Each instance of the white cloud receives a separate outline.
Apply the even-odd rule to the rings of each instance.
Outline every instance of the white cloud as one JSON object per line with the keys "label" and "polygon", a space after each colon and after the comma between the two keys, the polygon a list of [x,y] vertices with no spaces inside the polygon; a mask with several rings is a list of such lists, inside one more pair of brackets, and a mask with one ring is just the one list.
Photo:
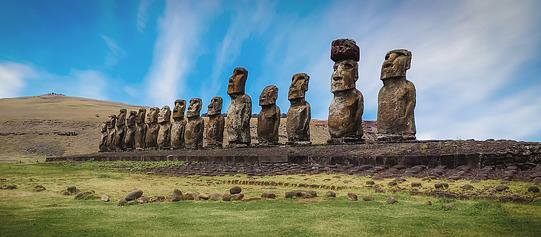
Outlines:
{"label": "white cloud", "polygon": [[109,67],[115,66],[118,62],[120,60],[126,57],[126,53],[116,42],[116,41],[109,37],[102,34],[102,38],[105,42],[108,47],[107,55],[106,56],[105,65]]}
{"label": "white cloud", "polygon": [[140,0],[139,2],[137,18],[137,28],[139,32],[144,32],[145,27],[146,28],[148,20],[148,16],[147,11],[150,6],[154,0]]}
{"label": "white cloud", "polygon": [[106,90],[108,83],[108,77],[99,71],[95,70],[74,70],[66,77],[73,82],[69,84],[74,85],[75,90],[74,95],[79,97],[90,98],[94,99],[107,100]]}
{"label": "white cloud", "polygon": [[25,80],[35,78],[38,74],[34,68],[28,65],[11,62],[0,63],[0,98],[6,98],[20,96],[21,92],[27,84]]}
{"label": "white cloud", "polygon": [[203,31],[204,23],[213,13],[215,6],[209,2],[200,3],[196,3],[189,1],[177,1],[171,0],[166,2],[164,15],[159,18],[158,25],[158,36],[154,46],[154,52],[153,61],[145,80],[148,85],[147,93],[150,100],[149,103],[155,106],[161,106],[167,104],[172,104],[177,97],[181,94],[185,86],[186,75],[192,67],[192,62],[194,62],[198,56],[196,51],[199,46],[201,32]]}

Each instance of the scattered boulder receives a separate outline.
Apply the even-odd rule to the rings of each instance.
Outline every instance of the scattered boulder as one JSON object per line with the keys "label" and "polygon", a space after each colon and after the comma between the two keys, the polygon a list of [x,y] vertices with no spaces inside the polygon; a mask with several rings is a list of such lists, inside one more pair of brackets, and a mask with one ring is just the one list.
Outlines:
{"label": "scattered boulder", "polygon": [[376,186],[375,188],[374,186],[374,191],[377,193],[385,193],[385,191],[381,188]]}
{"label": "scattered boulder", "polygon": [[420,187],[423,185],[419,182],[412,182],[411,185],[413,187]]}
{"label": "scattered boulder", "polygon": [[173,202],[176,202],[182,200],[183,198],[182,192],[178,189],[174,189],[172,199]]}
{"label": "scattered boulder", "polygon": [[389,197],[387,201],[388,204],[394,204],[398,202],[398,200],[397,199],[393,197]]}
{"label": "scattered boulder", "polygon": [[303,195],[303,197],[308,198],[312,198],[317,197],[317,192],[313,190],[310,190],[306,191],[302,193]]}
{"label": "scattered boulder", "polygon": [[76,200],[90,200],[95,199],[94,193],[92,192],[86,191],[88,192],[81,192],[77,194],[74,198]]}
{"label": "scattered boulder", "polygon": [[528,192],[539,193],[540,191],[540,189],[536,186],[531,186],[528,188]]}
{"label": "scattered boulder", "polygon": [[371,185],[375,185],[375,182],[370,180],[368,181],[366,181],[366,185],[373,186]]}
{"label": "scattered boulder", "polygon": [[154,197],[150,197],[149,201],[150,203],[159,202],[164,202],[166,198],[165,196],[152,196]]}
{"label": "scattered boulder", "polygon": [[210,194],[208,197],[209,200],[216,201],[220,200],[222,196],[221,194],[213,193],[214,194]]}
{"label": "scattered boulder", "polygon": [[137,202],[142,204],[144,203],[148,203],[150,202],[150,198],[142,196],[138,198],[137,201]]}
{"label": "scattered boulder", "polygon": [[143,195],[143,191],[139,190],[135,190],[127,194],[124,198],[125,201],[130,201],[135,200]]}
{"label": "scattered boulder", "polygon": [[225,201],[231,201],[232,197],[230,194],[225,194],[222,196],[222,200]]}
{"label": "scattered boulder", "polygon": [[504,185],[500,185],[495,187],[496,191],[501,192],[509,189],[509,187]]}
{"label": "scattered boulder", "polygon": [[109,202],[110,201],[110,197],[106,195],[102,195],[101,198],[102,201],[105,202]]}
{"label": "scattered boulder", "polygon": [[285,198],[295,198],[297,196],[295,191],[289,191],[285,192]]}
{"label": "scattered boulder", "polygon": [[231,194],[237,194],[241,193],[242,189],[240,188],[242,187],[236,186],[230,189],[230,191]]}
{"label": "scattered boulder", "polygon": [[232,196],[231,200],[242,200],[244,198],[244,194],[240,193],[231,195]]}
{"label": "scattered boulder", "polygon": [[351,192],[347,194],[347,198],[352,201],[357,201],[358,199],[357,195],[355,193],[351,193]]}
{"label": "scattered boulder", "polygon": [[208,200],[209,199],[209,195],[207,194],[200,194],[199,197],[200,200]]}
{"label": "scattered boulder", "polygon": [[71,195],[75,194],[80,193],[80,190],[78,189],[74,186],[71,186],[67,188],[63,193],[65,195]]}
{"label": "scattered boulder", "polygon": [[363,201],[372,201],[375,199],[373,197],[369,196],[365,196],[364,198],[363,196]]}
{"label": "scattered boulder", "polygon": [[326,197],[336,197],[336,193],[333,191],[327,191],[326,193]]}
{"label": "scattered boulder", "polygon": [[404,178],[396,178],[392,181],[399,183],[402,183],[408,181]]}
{"label": "scattered boulder", "polygon": [[9,185],[5,185],[4,184],[3,189],[8,189],[12,190],[17,189],[17,185],[13,184],[7,184]]}
{"label": "scattered boulder", "polygon": [[40,185],[36,185],[33,190],[34,192],[38,192],[45,191],[46,189],[44,186]]}
{"label": "scattered boulder", "polygon": [[392,181],[388,183],[388,186],[397,186],[398,183],[396,181]]}
{"label": "scattered boulder", "polygon": [[188,192],[184,195],[184,199],[187,200],[195,200],[196,198],[195,199],[195,194],[190,192]]}
{"label": "scattered boulder", "polygon": [[446,183],[437,183],[433,185],[435,186],[434,187],[437,189],[446,189],[450,186]]}
{"label": "scattered boulder", "polygon": [[425,202],[425,205],[430,206],[432,206],[432,202],[429,200]]}
{"label": "scattered boulder", "polygon": [[276,194],[270,193],[264,193],[260,196],[263,198],[271,199],[275,199],[277,197]]}
{"label": "scattered boulder", "polygon": [[471,190],[475,188],[473,186],[469,184],[466,184],[461,187],[461,188],[467,190]]}
{"label": "scattered boulder", "polygon": [[449,203],[442,205],[442,209],[447,210],[448,210],[452,209],[454,205],[452,203]]}

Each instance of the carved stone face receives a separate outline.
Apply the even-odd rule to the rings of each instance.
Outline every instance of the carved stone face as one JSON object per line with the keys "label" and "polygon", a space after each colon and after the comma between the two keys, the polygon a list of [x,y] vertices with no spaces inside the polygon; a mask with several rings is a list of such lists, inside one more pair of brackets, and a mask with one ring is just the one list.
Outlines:
{"label": "carved stone face", "polygon": [[184,100],[176,100],[175,102],[175,106],[173,112],[173,119],[176,121],[183,119],[186,107],[186,101]]}
{"label": "carved stone face", "polygon": [[276,101],[278,97],[278,89],[276,86],[272,85],[265,87],[263,91],[260,96],[259,100],[259,104],[260,106],[271,105],[276,104]]}
{"label": "carved stone face", "polygon": [[135,111],[130,111],[130,113],[127,118],[126,122],[127,126],[131,126],[135,125],[136,115],[137,117],[137,112]]}
{"label": "carved stone face", "polygon": [[202,100],[198,98],[193,98],[190,100],[190,104],[188,108],[187,117],[189,118],[194,117],[198,117],[200,116],[200,112],[202,108]]}
{"label": "carved stone face", "polygon": [[152,108],[151,107],[147,116],[147,123],[151,124],[156,123],[158,122],[158,118],[159,108],[155,107]]}
{"label": "carved stone face", "polygon": [[114,128],[116,124],[116,117],[117,119],[116,115],[110,115],[109,118],[108,124],[108,128]]}
{"label": "carved stone face", "polygon": [[355,83],[358,78],[358,65],[357,61],[349,59],[351,60],[344,60],[335,62],[331,82],[331,92],[333,93],[356,88],[355,87]]}
{"label": "carved stone face", "polygon": [[411,64],[411,59],[412,55],[410,51],[406,50],[392,50],[386,54],[384,64],[383,62],[381,73],[381,80],[407,76],[406,75],[406,71],[410,68]]}
{"label": "carved stone face", "polygon": [[222,98],[217,96],[218,97],[214,97],[211,99],[211,103],[208,106],[208,110],[207,114],[210,116],[214,115],[218,115],[221,114],[223,99]]}
{"label": "carved stone face", "polygon": [[305,93],[308,89],[309,79],[310,77],[306,74],[304,73],[294,74],[293,76],[291,85],[289,89],[288,99],[290,100],[302,98],[305,98]]}
{"label": "carved stone face", "polygon": [[158,118],[158,123],[168,123],[170,121],[171,113],[170,107],[166,105],[167,106],[163,106],[159,113]]}
{"label": "carved stone face", "polygon": [[102,133],[107,131],[108,126],[109,128],[110,121],[105,121],[107,122],[102,123],[101,127],[101,131]]}
{"label": "carved stone face", "polygon": [[245,93],[245,84],[247,79],[248,73],[247,69],[241,68],[235,68],[234,71],[233,75],[230,77],[228,85],[228,89],[227,93],[230,95],[237,94],[241,94],[241,95]]}
{"label": "carved stone face", "polygon": [[140,108],[137,115],[136,119],[136,123],[139,124],[143,124],[145,122],[146,110],[147,109],[141,108]]}

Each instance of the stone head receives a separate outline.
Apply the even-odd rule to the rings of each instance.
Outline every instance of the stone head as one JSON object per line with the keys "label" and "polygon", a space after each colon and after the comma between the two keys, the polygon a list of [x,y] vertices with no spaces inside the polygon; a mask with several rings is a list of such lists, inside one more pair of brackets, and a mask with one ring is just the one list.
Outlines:
{"label": "stone head", "polygon": [[355,88],[355,83],[358,78],[358,65],[357,61],[351,59],[339,61],[334,63],[334,69],[331,80],[331,92],[333,93],[353,89]]}
{"label": "stone head", "polygon": [[396,78],[404,77],[406,76],[406,72],[411,66],[411,61],[412,55],[410,51],[403,49],[399,49],[397,50],[393,50],[387,53],[385,57],[385,60],[382,66],[381,75],[381,80]]}
{"label": "stone head", "polygon": [[145,108],[140,108],[138,111],[138,113],[136,119],[136,123],[139,124],[143,124],[145,122],[146,110]]}
{"label": "stone head", "polygon": [[197,117],[201,116],[200,115],[200,112],[202,108],[202,100],[199,98],[193,98],[190,100],[190,104],[188,108],[187,115],[188,118]]}
{"label": "stone head", "polygon": [[305,94],[308,89],[309,79],[310,78],[308,74],[304,73],[293,74],[291,85],[289,89],[288,99],[291,100],[303,98],[305,98]]}
{"label": "stone head", "polygon": [[276,86],[272,85],[265,87],[260,96],[259,100],[259,104],[260,106],[271,105],[276,104],[276,101],[278,97],[278,89]]}
{"label": "stone head", "polygon": [[137,112],[135,111],[130,111],[130,112],[127,118],[126,123],[128,126],[132,126],[135,125],[136,118],[137,116]]}
{"label": "stone head", "polygon": [[175,101],[175,106],[173,112],[173,119],[176,121],[182,120],[184,117],[185,110],[186,108],[186,101],[184,100],[180,100],[180,99]]}
{"label": "stone head", "polygon": [[170,107],[166,105],[162,107],[162,108],[159,112],[158,119],[158,123],[166,123],[170,122],[171,112]]}
{"label": "stone head", "polygon": [[230,95],[238,94],[242,94],[241,95],[245,93],[245,86],[248,74],[247,70],[243,68],[235,68],[234,71],[233,75],[229,78],[228,89],[227,93]]}
{"label": "stone head", "polygon": [[153,107],[149,109],[149,112],[147,116],[146,117],[147,120],[146,123],[153,124],[158,122],[158,118],[159,108],[155,107]]}
{"label": "stone head", "polygon": [[113,128],[115,127],[117,118],[116,115],[110,115],[109,118],[108,124],[108,128]]}
{"label": "stone head", "polygon": [[223,101],[224,100],[220,97],[218,96],[211,98],[211,102],[208,106],[208,110],[207,114],[210,116],[222,114],[221,113]]}
{"label": "stone head", "polygon": [[337,62],[343,60],[352,60],[359,61],[360,59],[360,50],[355,41],[351,39],[337,39],[332,42],[331,53],[331,59],[335,62]]}

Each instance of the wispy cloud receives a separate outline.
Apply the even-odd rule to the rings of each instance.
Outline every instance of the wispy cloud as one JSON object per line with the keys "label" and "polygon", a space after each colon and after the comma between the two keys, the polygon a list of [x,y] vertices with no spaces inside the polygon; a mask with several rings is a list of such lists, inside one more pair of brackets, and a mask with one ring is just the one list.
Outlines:
{"label": "wispy cloud", "polygon": [[37,77],[38,73],[33,67],[28,65],[11,62],[4,62],[0,64],[0,98],[6,98],[19,96],[21,91],[23,90],[26,85],[26,80]]}
{"label": "wispy cloud", "polygon": [[76,96],[95,99],[106,100],[108,99],[106,91],[108,84],[108,77],[99,71],[93,70],[74,70],[67,76],[68,80],[72,81],[73,88],[75,89],[74,93]]}
{"label": "wispy cloud", "polygon": [[192,67],[192,63],[198,56],[197,52],[200,42],[200,35],[205,26],[204,22],[212,16],[216,6],[208,2],[203,3],[188,1],[177,1],[171,0],[166,2],[165,13],[159,18],[158,27],[158,36],[154,46],[154,53],[153,60],[150,70],[145,79],[148,84],[148,92],[149,103],[156,106],[161,106],[165,104],[171,104],[181,94],[184,87],[187,74]]}
{"label": "wispy cloud", "polygon": [[140,0],[139,2],[137,18],[137,28],[139,32],[144,32],[148,22],[148,16],[147,11],[150,6],[154,0]]}
{"label": "wispy cloud", "polygon": [[126,53],[116,42],[116,41],[109,37],[102,34],[102,38],[105,42],[108,47],[108,50],[106,56],[105,64],[107,67],[111,67],[115,66],[118,62],[120,60],[126,57]]}

